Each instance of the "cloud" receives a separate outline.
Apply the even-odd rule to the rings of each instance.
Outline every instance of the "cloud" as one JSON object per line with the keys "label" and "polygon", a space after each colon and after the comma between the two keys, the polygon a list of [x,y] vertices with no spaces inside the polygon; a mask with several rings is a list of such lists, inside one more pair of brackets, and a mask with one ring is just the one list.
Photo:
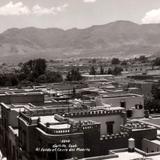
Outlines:
{"label": "cloud", "polygon": [[47,8],[40,6],[38,4],[34,6],[33,5],[32,12],[33,14],[38,15],[51,15],[49,14],[54,15],[55,15],[59,12],[65,11],[63,10],[68,7],[68,4],[63,4],[65,5],[55,7]]}
{"label": "cloud", "polygon": [[160,23],[160,8],[158,9],[154,9],[146,13],[143,19],[142,18],[142,23],[146,24],[153,23]]}
{"label": "cloud", "polygon": [[92,3],[96,2],[96,0],[83,0],[84,3]]}
{"label": "cloud", "polygon": [[18,2],[14,4],[12,1],[10,2],[9,3],[5,5],[0,7],[0,15],[5,15],[3,16],[12,15],[25,15],[30,14],[30,12],[29,8],[22,3],[23,2]]}
{"label": "cloud", "polygon": [[38,5],[40,4],[35,5],[30,9],[29,7],[24,5],[23,2],[21,2],[13,3],[11,0],[9,3],[5,5],[0,7],[0,15],[5,16],[13,16],[17,15],[15,16],[26,15],[39,15],[37,16],[44,15],[55,15],[59,12],[61,12],[65,10],[68,6],[68,4],[66,4],[59,6],[54,7],[56,6],[54,6],[50,8],[46,8],[42,6]]}

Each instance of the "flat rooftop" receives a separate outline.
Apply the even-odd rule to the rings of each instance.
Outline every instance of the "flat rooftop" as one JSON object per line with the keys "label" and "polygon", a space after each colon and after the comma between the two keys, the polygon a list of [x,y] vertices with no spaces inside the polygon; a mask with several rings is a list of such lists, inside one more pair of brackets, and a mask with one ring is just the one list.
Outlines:
{"label": "flat rooftop", "polygon": [[122,110],[126,110],[122,107],[112,107],[112,106],[108,104],[104,104],[104,106],[99,106],[93,107],[90,109],[91,111],[96,110],[102,110],[111,111]]}
{"label": "flat rooftop", "polygon": [[160,153],[159,155],[149,156],[148,156],[144,158],[145,157],[141,154],[137,152],[133,152],[131,153],[127,151],[123,152],[120,152],[115,154],[119,156],[117,158],[103,159],[104,160],[160,160]]}
{"label": "flat rooftop", "polygon": [[143,120],[144,122],[148,122],[152,124],[159,125],[160,125],[160,117],[156,117],[158,118],[155,118]]}
{"label": "flat rooftop", "polygon": [[103,77],[101,78],[106,77],[113,77],[113,75],[109,74],[97,75],[92,75],[86,74],[82,74],[83,77]]}
{"label": "flat rooftop", "polygon": [[[115,154],[119,156],[115,158],[103,159],[106,160],[132,160],[136,158],[140,158],[144,157],[140,154],[136,152],[132,152],[124,151],[125,152],[120,152]],[[160,156],[159,157],[160,159]]]}
{"label": "flat rooftop", "polygon": [[113,98],[126,97],[126,98],[129,97],[142,97],[142,95],[137,94],[123,93],[125,94],[121,93],[116,94],[112,93],[111,94],[107,94],[102,96],[102,98]]}
{"label": "flat rooftop", "polygon": [[24,111],[29,111],[40,110],[55,109],[61,109],[65,107],[65,108],[73,106],[70,104],[72,103],[66,103],[54,102],[50,101],[49,103],[47,102],[41,105],[42,104],[37,105],[31,104],[33,103],[19,104],[5,104],[6,106],[12,110],[14,110],[18,112],[21,111],[21,112]]}
{"label": "flat rooftop", "polygon": [[110,154],[109,155],[105,155],[94,157],[83,158],[80,160],[160,160],[160,153],[156,154],[158,153],[154,154],[148,155],[145,156],[141,154],[140,149],[139,152],[136,148],[135,151],[136,152],[128,152],[128,149],[127,148],[123,148],[125,149],[112,150]]}
{"label": "flat rooftop", "polygon": [[38,120],[36,119],[40,118],[40,120],[43,124],[48,123],[53,123],[51,124],[57,123],[61,123],[57,120],[56,120],[54,115],[50,115],[48,116],[34,116],[30,118],[33,120]]}
{"label": "flat rooftop", "polygon": [[43,92],[41,91],[28,91],[18,92],[10,91],[10,90],[3,93],[0,93],[0,96],[10,95],[14,95],[18,96],[23,95],[43,95]]}
{"label": "flat rooftop", "polygon": [[142,121],[134,120],[130,120],[132,121],[128,121],[125,125],[121,126],[121,129],[124,131],[131,131],[146,130],[155,129],[155,127],[146,123]]}
{"label": "flat rooftop", "polygon": [[54,129],[65,129],[63,128],[68,129],[72,126],[69,124],[58,124],[54,125],[50,125],[49,128]]}
{"label": "flat rooftop", "polygon": [[70,124],[66,121],[67,122],[62,122],[56,119],[55,116],[56,115],[52,115],[48,116],[39,116],[39,117],[37,116],[32,117],[30,118],[34,121],[35,120],[36,121],[40,118],[40,123],[42,123],[44,125],[50,124],[48,126],[48,128],[53,129],[70,129],[71,125],[72,124]]}

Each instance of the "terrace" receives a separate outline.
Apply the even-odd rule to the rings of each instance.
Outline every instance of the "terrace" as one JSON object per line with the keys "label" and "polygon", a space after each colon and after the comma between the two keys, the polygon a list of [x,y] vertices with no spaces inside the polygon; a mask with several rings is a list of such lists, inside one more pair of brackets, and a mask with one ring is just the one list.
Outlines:
{"label": "terrace", "polygon": [[148,129],[153,128],[153,127],[149,125],[142,122],[136,121],[130,121],[132,122],[127,122],[125,125],[121,126],[119,127],[121,127],[121,131],[129,132],[132,131],[140,130],[144,130]]}

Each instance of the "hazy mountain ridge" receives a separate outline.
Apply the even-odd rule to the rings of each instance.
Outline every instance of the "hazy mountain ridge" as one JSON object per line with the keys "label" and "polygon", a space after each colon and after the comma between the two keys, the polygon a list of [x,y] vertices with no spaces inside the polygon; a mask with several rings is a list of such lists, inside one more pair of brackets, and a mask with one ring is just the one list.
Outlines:
{"label": "hazy mountain ridge", "polygon": [[2,60],[6,60],[9,58],[14,61],[22,60],[27,58],[42,57],[50,59],[55,58],[77,57],[89,57],[93,56],[100,57],[100,56],[107,57],[113,56],[122,57],[130,57],[136,55],[148,55],[156,53],[160,51],[160,24],[146,24],[140,25],[132,22],[126,21],[118,21],[102,25],[93,26],[85,29],[79,29],[75,28],[67,30],[57,29],[58,28],[41,29],[30,27],[21,29],[13,28],[6,31],[0,34],[0,57]]}

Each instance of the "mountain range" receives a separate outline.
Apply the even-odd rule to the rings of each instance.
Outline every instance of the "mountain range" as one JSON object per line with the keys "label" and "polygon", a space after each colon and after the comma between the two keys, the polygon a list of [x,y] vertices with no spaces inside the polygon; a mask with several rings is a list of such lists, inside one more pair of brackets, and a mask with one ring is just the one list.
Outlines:
{"label": "mountain range", "polygon": [[128,21],[117,21],[102,25],[96,25],[88,28],[82,29],[73,28],[73,29],[66,30],[55,28],[42,29],[31,27],[19,29],[17,28],[12,28],[7,30],[0,34],[0,61],[11,61],[13,62],[22,61],[33,58],[38,58],[40,57],[50,59],[58,58],[83,57],[106,57],[110,58],[115,57],[128,58],[137,56],[144,55],[148,56],[153,55],[159,56],[160,52],[160,24],[138,24]]}

